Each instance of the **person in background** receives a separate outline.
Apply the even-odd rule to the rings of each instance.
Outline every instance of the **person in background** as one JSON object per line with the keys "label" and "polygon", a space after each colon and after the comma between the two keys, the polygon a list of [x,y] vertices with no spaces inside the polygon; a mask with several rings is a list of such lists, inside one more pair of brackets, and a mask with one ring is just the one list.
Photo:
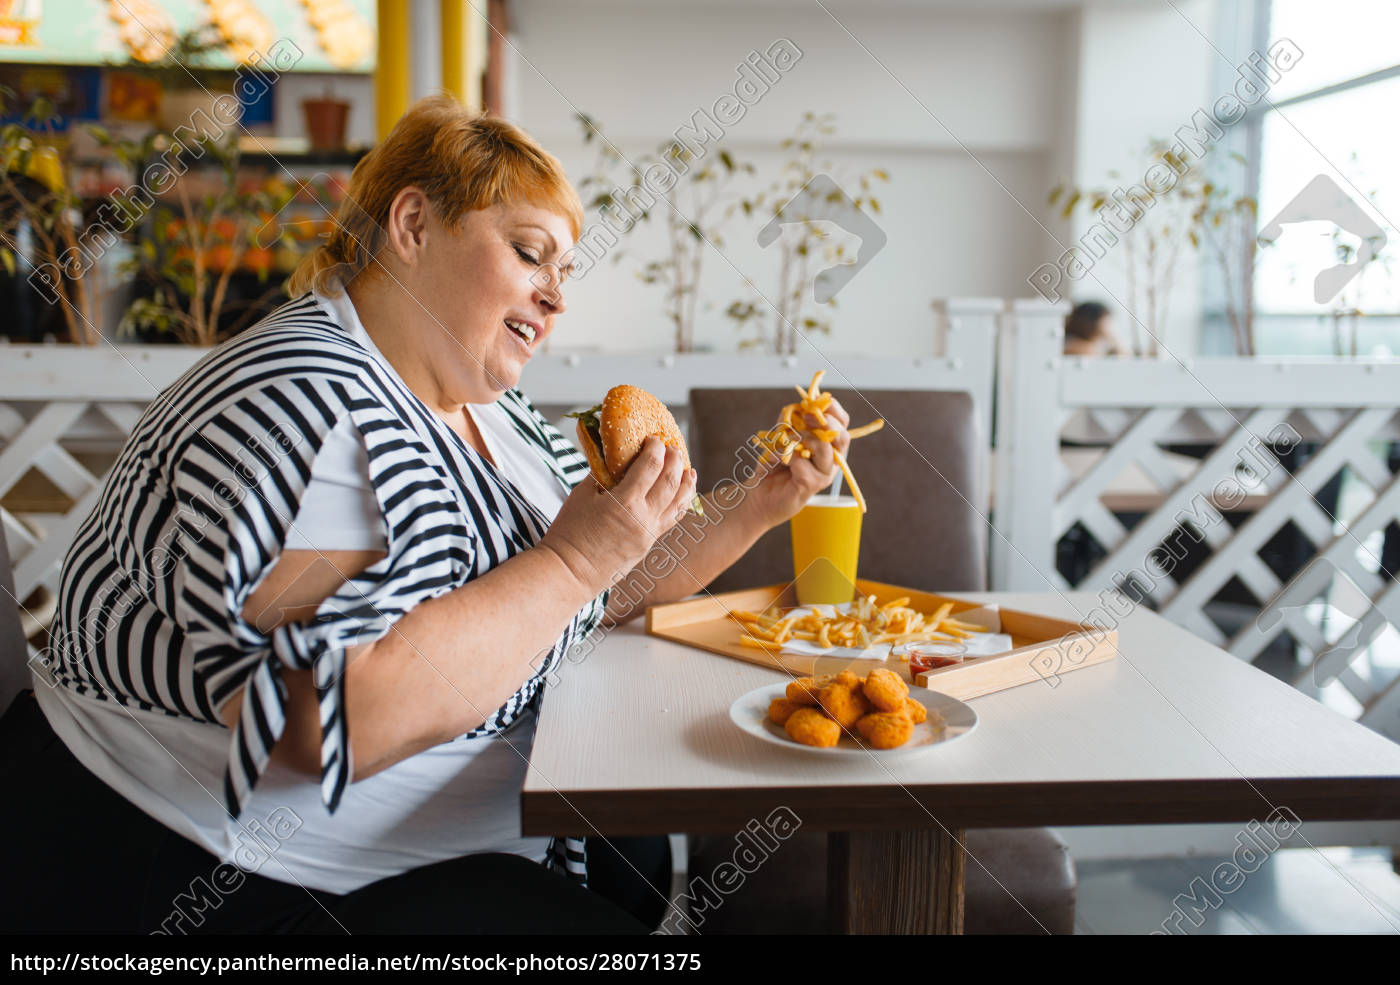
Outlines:
{"label": "person in background", "polygon": [[1113,315],[1106,306],[1098,302],[1083,302],[1075,305],[1066,319],[1063,351],[1065,355],[1094,356],[1115,356],[1127,354],[1112,328]]}

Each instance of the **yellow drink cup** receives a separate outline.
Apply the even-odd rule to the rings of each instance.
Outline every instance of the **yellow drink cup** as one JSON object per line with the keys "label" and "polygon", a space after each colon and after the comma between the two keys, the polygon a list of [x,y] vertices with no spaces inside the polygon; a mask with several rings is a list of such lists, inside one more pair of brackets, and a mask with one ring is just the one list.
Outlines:
{"label": "yellow drink cup", "polygon": [[851,601],[854,596],[860,538],[862,514],[853,496],[816,495],[790,521],[793,550],[796,596],[800,605],[835,604]]}

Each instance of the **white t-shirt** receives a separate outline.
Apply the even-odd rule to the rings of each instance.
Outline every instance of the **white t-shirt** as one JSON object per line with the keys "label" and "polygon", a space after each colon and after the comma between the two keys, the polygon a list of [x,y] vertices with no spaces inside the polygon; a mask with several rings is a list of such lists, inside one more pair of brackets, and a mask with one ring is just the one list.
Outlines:
{"label": "white t-shirt", "polygon": [[[283,549],[346,550],[385,550],[388,538],[376,498],[369,481],[368,453],[352,421],[347,416],[331,431],[313,463],[311,477]],[[553,473],[515,430],[506,412],[496,404],[466,406],[476,425],[498,470],[552,521],[562,504],[564,493]]]}
{"label": "white t-shirt", "polygon": [[[327,813],[317,780],[270,763],[237,824],[225,809],[221,786],[231,751],[229,730],[81,696],[65,688],[36,685],[36,696],[56,733],[90,771],[150,815],[220,858],[273,879],[342,894],[422,865],[471,853],[506,852],[543,860],[549,839],[520,836],[519,800],[535,726],[534,713],[526,713],[502,735],[443,743],[347,787],[335,815]],[[386,542],[384,524],[368,481],[368,456],[355,428],[336,428],[318,456],[285,549],[382,549]],[[499,471],[552,520],[567,494],[549,467],[514,428],[504,410],[495,404],[468,407]],[[393,372],[363,327],[347,294],[317,298],[339,323]]]}

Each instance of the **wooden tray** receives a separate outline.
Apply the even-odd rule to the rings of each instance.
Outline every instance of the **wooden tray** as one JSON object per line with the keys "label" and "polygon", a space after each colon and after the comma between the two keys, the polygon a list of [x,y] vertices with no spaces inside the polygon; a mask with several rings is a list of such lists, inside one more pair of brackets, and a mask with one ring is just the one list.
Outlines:
{"label": "wooden tray", "polygon": [[[1002,631],[1012,636],[1014,649],[1002,654],[968,658],[961,663],[919,675],[914,683],[964,700],[1038,680],[1055,684],[1062,674],[1117,657],[1116,630],[1000,607]],[[849,667],[860,673],[881,665],[910,678],[908,665],[898,660],[884,661],[776,653],[739,644],[740,627],[726,613],[735,610],[761,611],[776,600],[784,609],[797,605],[792,585],[773,585],[651,607],[646,614],[646,631],[652,635],[800,676],[836,672]],[[953,602],[953,614],[980,607],[980,603],[859,579],[855,584],[860,595],[872,594],[882,601],[908,595],[911,607],[929,614],[946,602]]]}

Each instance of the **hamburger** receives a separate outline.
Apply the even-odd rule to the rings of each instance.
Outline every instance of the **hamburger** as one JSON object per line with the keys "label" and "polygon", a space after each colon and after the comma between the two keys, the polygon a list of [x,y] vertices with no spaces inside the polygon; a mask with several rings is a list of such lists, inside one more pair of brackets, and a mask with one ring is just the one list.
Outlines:
{"label": "hamburger", "polygon": [[[685,440],[673,415],[661,401],[643,389],[628,385],[620,385],[609,390],[602,403],[587,410],[567,415],[576,419],[577,438],[595,478],[606,490],[616,486],[639,453],[647,437],[655,435],[668,447],[678,449],[682,454],[685,469],[690,467],[690,460]],[[698,495],[691,504],[691,512],[704,515]]]}

